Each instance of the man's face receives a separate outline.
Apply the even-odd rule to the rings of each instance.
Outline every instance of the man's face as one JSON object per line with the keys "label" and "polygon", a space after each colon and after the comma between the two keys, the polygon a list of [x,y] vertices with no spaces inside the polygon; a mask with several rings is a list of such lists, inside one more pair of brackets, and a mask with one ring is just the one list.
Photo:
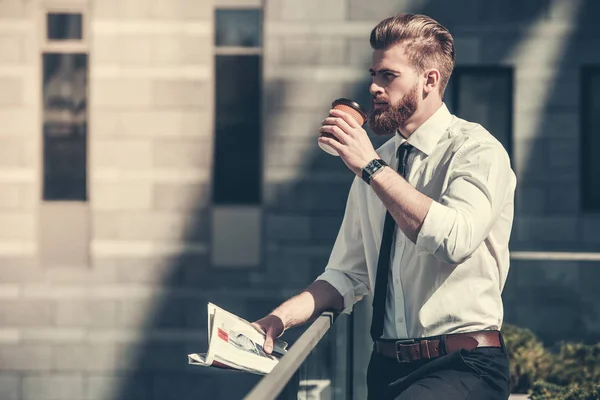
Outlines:
{"label": "man's face", "polygon": [[397,45],[385,50],[374,50],[370,72],[373,79],[369,90],[372,95],[372,107],[369,113],[368,123],[373,132],[378,135],[385,135],[394,134],[400,127],[405,127],[417,109],[422,89],[419,83],[418,74],[405,56],[402,46]]}

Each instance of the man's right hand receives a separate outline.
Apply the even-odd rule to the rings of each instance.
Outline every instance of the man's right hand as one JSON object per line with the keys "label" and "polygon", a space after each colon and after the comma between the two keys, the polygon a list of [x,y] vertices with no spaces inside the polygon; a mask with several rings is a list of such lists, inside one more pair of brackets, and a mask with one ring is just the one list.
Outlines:
{"label": "man's right hand", "polygon": [[283,321],[277,316],[272,314],[267,315],[267,316],[252,323],[254,327],[266,334],[265,343],[264,341],[263,347],[264,351],[268,354],[272,353],[274,344],[274,340],[282,335],[285,329]]}

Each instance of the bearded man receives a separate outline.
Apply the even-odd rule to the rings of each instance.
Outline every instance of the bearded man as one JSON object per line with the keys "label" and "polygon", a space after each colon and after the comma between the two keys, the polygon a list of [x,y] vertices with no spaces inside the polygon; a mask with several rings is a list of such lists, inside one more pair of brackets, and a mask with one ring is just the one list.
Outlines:
{"label": "bearded man", "polygon": [[452,115],[442,101],[455,61],[454,43],[450,32],[435,20],[423,15],[401,14],[380,22],[371,32],[370,43],[373,50],[370,91],[373,103],[367,123],[376,135],[395,135],[378,149],[374,149],[365,130],[347,113],[334,109],[322,123],[320,142],[333,148],[356,177],[351,187],[343,220],[325,271],[303,292],[285,302],[255,324],[266,333],[265,351],[272,352],[273,338],[280,336],[285,329],[302,324],[327,310],[350,312],[354,303],[373,292],[373,314],[370,331],[374,343],[367,374],[368,399],[507,399],[509,395],[508,359],[500,330],[503,319],[502,292],[509,269],[509,239],[513,221],[516,178],[504,147],[483,127]]}

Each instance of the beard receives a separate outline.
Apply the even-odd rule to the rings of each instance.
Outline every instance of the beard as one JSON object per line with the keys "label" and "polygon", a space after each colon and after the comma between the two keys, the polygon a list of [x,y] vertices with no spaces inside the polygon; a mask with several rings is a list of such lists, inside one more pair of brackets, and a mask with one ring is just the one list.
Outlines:
{"label": "beard", "polygon": [[416,83],[405,96],[396,104],[389,104],[387,108],[378,109],[372,108],[369,113],[368,119],[368,123],[372,131],[379,136],[394,134],[398,131],[400,127],[404,127],[415,112],[417,108],[418,98],[418,88]]}

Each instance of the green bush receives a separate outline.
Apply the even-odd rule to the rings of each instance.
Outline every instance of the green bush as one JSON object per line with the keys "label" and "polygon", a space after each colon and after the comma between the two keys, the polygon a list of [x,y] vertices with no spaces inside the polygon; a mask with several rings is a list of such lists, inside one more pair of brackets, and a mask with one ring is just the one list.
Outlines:
{"label": "green bush", "polygon": [[590,384],[589,389],[582,388],[575,384],[570,385],[566,387],[541,381],[534,383],[530,399],[533,400],[596,400],[600,399],[600,384]]}
{"label": "green bush", "polygon": [[510,361],[510,387],[512,393],[528,393],[535,381],[540,380],[545,380],[549,375],[554,361],[552,356],[544,347],[542,343],[529,329],[521,328],[512,325],[504,324],[502,331]]}
{"label": "green bush", "polygon": [[576,343],[560,342],[556,353],[549,352],[530,330],[505,324],[502,330],[510,360],[510,384],[512,393],[531,393],[531,400],[585,400],[600,399],[600,344],[590,345]]}
{"label": "green bush", "polygon": [[592,345],[586,345],[578,343],[568,343],[562,342],[560,347],[556,360],[547,379],[551,383],[564,386],[575,384],[586,389],[591,389],[594,382],[596,383],[600,382],[600,344]]}

